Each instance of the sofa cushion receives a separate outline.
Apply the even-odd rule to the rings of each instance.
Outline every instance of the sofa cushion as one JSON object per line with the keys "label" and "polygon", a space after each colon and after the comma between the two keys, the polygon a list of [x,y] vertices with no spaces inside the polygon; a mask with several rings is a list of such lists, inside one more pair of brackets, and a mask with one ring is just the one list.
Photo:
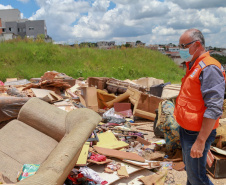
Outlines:
{"label": "sofa cushion", "polygon": [[11,181],[14,182],[18,181],[17,180],[17,175],[21,168],[22,168],[23,164],[20,163],[6,154],[0,151],[0,173],[1,173]]}
{"label": "sofa cushion", "polygon": [[[13,159],[17,161],[22,164],[41,164],[48,156],[58,143],[57,141],[50,137],[37,130],[36,130],[30,126],[25,124],[24,123],[17,120],[13,120],[0,130],[0,151],[1,151]],[[1,160],[0,162],[0,167],[1,165]]]}
{"label": "sofa cushion", "polygon": [[38,98],[31,98],[21,109],[20,111],[17,119],[29,125],[47,135],[53,138],[58,142],[64,137],[65,133],[65,120],[67,113],[67,112],[60,109],[53,105],[51,105],[43,101]]}

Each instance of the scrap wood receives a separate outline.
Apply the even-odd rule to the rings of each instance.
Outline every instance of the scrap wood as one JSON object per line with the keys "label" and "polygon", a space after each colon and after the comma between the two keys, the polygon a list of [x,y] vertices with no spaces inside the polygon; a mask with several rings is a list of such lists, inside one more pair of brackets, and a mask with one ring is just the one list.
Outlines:
{"label": "scrap wood", "polygon": [[142,123],[130,123],[130,125],[135,126],[147,125],[151,123],[140,122]]}
{"label": "scrap wood", "polygon": [[149,127],[140,126],[142,127],[136,127],[136,129],[141,130],[154,132],[153,128],[152,127],[148,128]]}
{"label": "scrap wood", "polygon": [[136,141],[140,142],[142,144],[147,145],[151,145],[152,143],[146,140],[139,136],[137,136]]}
{"label": "scrap wood", "polygon": [[226,156],[226,151],[218,148],[216,147],[211,146],[210,150],[219,154]]}
{"label": "scrap wood", "polygon": [[0,91],[6,91],[8,88],[4,86],[0,86]]}
{"label": "scrap wood", "polygon": [[145,160],[145,161],[144,163],[130,160],[123,160],[124,162],[138,166],[144,168],[148,169],[152,169],[156,168],[161,167],[161,162],[157,161],[151,161]]}
{"label": "scrap wood", "polygon": [[173,162],[172,167],[174,170],[180,171],[184,170],[185,166],[184,162],[182,161],[178,162]]}
{"label": "scrap wood", "polygon": [[145,163],[130,160],[123,160],[123,162],[127,162],[126,163],[134,165],[139,167],[148,169],[152,169],[149,164],[150,163],[144,162]]}
{"label": "scrap wood", "polygon": [[61,80],[58,80],[54,81],[44,81],[40,82],[37,84],[29,83],[31,84],[25,85],[25,88],[23,88],[23,91],[27,89],[34,88],[48,89],[48,87],[57,88],[59,88],[61,90],[65,90],[71,87],[67,82],[59,81]]}
{"label": "scrap wood", "polygon": [[127,159],[136,161],[145,162],[145,159],[137,154],[135,153],[120,151],[111,149],[103,148],[96,146],[94,146],[94,149],[99,153],[103,155],[117,158],[122,159]]}
{"label": "scrap wood", "polygon": [[121,131],[126,132],[130,132],[139,133],[137,132],[144,134],[142,135],[147,135],[147,133],[144,133],[136,130],[132,130],[126,131],[128,130],[123,130],[116,128],[111,128],[111,130]]}

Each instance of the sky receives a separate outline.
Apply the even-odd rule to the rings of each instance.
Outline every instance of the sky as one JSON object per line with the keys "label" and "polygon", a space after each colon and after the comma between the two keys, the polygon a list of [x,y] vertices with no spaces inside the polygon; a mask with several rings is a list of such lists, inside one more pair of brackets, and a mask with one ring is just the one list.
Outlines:
{"label": "sky", "polygon": [[147,44],[167,44],[169,43],[178,44],[180,35],[187,29],[192,28],[196,28],[203,32],[206,42],[206,46],[218,47],[222,47],[226,48],[226,0],[0,0],[0,9],[10,9],[12,8],[19,9],[21,13],[21,17],[31,20],[45,20],[47,28],[47,33],[55,42],[69,44],[84,42],[113,41],[120,45],[129,42],[135,42],[139,40]]}

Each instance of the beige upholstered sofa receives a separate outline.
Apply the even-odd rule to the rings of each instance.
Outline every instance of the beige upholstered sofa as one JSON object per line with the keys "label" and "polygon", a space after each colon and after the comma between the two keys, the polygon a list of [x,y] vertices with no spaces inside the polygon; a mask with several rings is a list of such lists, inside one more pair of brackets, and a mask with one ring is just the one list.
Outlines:
{"label": "beige upholstered sofa", "polygon": [[[10,122],[0,130],[0,172],[11,181],[17,184],[32,185],[62,185],[67,176],[76,163],[78,157],[81,149],[84,143],[100,121],[101,117],[93,111],[85,108],[74,110],[68,113],[37,98],[32,98],[24,104],[19,113],[18,118]],[[41,164],[36,174],[19,182],[16,182],[17,174],[20,170],[23,164]]]}

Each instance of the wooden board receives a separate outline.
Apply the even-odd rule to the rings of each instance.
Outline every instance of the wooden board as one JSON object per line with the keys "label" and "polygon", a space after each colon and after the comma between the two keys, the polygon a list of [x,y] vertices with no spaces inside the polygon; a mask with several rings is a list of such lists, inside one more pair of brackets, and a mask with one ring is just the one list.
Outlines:
{"label": "wooden board", "polygon": [[145,162],[145,159],[137,154],[129,152],[127,152],[116,150],[103,148],[96,146],[94,146],[94,149],[100,154],[108,156],[113,157],[120,159],[125,159],[137,161],[141,162]]}

